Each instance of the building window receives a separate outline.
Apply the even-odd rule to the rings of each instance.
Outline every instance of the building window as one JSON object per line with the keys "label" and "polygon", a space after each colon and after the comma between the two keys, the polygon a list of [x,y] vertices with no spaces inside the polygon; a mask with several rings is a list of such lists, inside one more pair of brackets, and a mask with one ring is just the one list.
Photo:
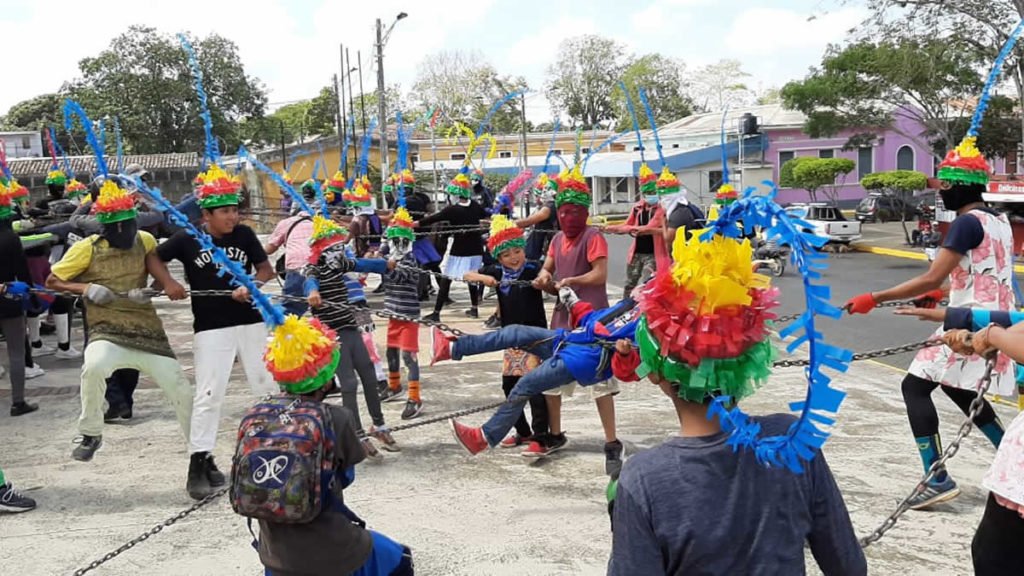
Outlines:
{"label": "building window", "polygon": [[590,153],[590,147],[585,147],[581,148],[581,154],[586,154]]}
{"label": "building window", "polygon": [[1015,150],[1014,152],[1008,153],[1005,158],[1005,172],[1008,174],[1018,174],[1018,158]]}
{"label": "building window", "polygon": [[787,162],[794,159],[795,155],[795,151],[779,151],[779,169]]}
{"label": "building window", "polygon": [[451,153],[450,156],[450,160],[465,160],[466,158],[466,154],[464,153]]}
{"label": "building window", "polygon": [[31,138],[25,135],[22,139],[22,147],[26,149],[26,150],[30,150],[31,148]]}
{"label": "building window", "polygon": [[498,153],[498,157],[501,158],[512,158],[514,154],[510,151],[499,151]]}
{"label": "building window", "polygon": [[818,157],[822,159],[827,159],[834,158],[834,149],[822,149],[818,151]]}
{"label": "building window", "polygon": [[681,146],[677,143],[673,143],[675,144],[672,144],[672,148],[675,149],[677,149]]}
{"label": "building window", "polygon": [[561,156],[563,152],[563,150],[559,149],[553,149],[552,151],[551,149],[551,154],[555,156]]}
{"label": "building window", "polygon": [[640,151],[640,147],[638,146],[634,146],[633,149],[633,151]]}
{"label": "building window", "polygon": [[896,169],[901,170],[915,170],[915,154],[913,148],[907,144],[898,149],[896,157]]}
{"label": "building window", "polygon": [[419,162],[420,158],[419,159],[419,154],[414,154],[410,155],[410,162],[415,163]]}
{"label": "building window", "polygon": [[713,170],[708,172],[708,178],[709,190],[712,194],[717,191],[723,183],[723,171],[717,170]]}
{"label": "building window", "polygon": [[860,147],[858,150],[858,158],[857,162],[858,170],[858,179],[862,179],[867,175],[873,172],[873,147]]}

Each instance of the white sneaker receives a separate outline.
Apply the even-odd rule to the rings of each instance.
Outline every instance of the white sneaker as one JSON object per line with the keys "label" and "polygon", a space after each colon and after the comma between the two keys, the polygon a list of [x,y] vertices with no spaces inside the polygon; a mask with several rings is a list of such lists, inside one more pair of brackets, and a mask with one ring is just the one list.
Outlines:
{"label": "white sneaker", "polygon": [[83,356],[82,352],[76,349],[72,346],[68,346],[70,347],[66,350],[58,348],[55,354],[55,358],[60,359],[78,359]]}
{"label": "white sneaker", "polygon": [[34,344],[31,345],[31,352],[34,357],[40,357],[44,356],[53,355],[57,350],[57,348],[48,345],[44,343],[40,342],[41,346],[37,346]]}
{"label": "white sneaker", "polygon": [[44,375],[46,371],[34,363],[31,367],[26,367],[25,372],[25,379],[33,379]]}

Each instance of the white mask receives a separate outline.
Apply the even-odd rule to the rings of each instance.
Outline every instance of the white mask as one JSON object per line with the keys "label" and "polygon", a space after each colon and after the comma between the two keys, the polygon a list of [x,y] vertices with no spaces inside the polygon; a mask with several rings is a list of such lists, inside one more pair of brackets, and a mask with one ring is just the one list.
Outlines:
{"label": "white mask", "polygon": [[398,260],[402,258],[411,251],[411,244],[408,240],[401,238],[393,238],[388,240],[388,245],[391,258]]}

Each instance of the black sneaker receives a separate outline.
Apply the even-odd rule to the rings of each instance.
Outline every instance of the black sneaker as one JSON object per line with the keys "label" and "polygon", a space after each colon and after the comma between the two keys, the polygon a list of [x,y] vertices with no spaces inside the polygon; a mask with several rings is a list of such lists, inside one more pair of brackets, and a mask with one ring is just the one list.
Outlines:
{"label": "black sneaker", "polygon": [[535,435],[534,439],[525,450],[521,452],[522,456],[528,458],[538,458],[545,457],[566,447],[568,443],[567,438],[564,433],[557,435],[545,434]]}
{"label": "black sneaker", "polygon": [[77,447],[73,450],[72,457],[76,460],[84,462],[88,462],[92,460],[94,455],[102,446],[102,436],[93,436],[83,435],[81,441]]}
{"label": "black sneaker", "polygon": [[400,399],[404,392],[404,388],[400,386],[397,390],[392,390],[386,383],[383,390],[379,392],[379,395],[381,402],[393,402]]}
{"label": "black sneaker", "polygon": [[624,452],[624,446],[620,440],[606,443],[604,447],[604,451],[606,458],[606,474],[613,480],[617,480],[622,469]]}
{"label": "black sneaker", "polygon": [[206,469],[206,476],[211,487],[216,488],[223,486],[226,482],[225,475],[217,468],[213,455],[208,453],[205,461]]}
{"label": "black sneaker", "polygon": [[422,401],[416,401],[408,399],[401,415],[402,420],[409,420],[418,417],[422,412]]}
{"label": "black sneaker", "polygon": [[493,313],[484,323],[484,328],[491,330],[497,329],[501,327],[501,321],[499,317],[498,319],[497,313]]}
{"label": "black sneaker", "polygon": [[427,322],[440,323],[440,316],[438,312],[434,312],[424,316],[422,316],[422,320]]}
{"label": "black sneaker", "polygon": [[10,411],[10,416],[15,417],[31,413],[38,410],[38,405],[23,401],[12,404]]}
{"label": "black sneaker", "polygon": [[465,311],[465,315],[468,317],[473,318],[479,318],[478,308],[476,307],[472,307]]}
{"label": "black sneaker", "polygon": [[190,497],[196,500],[202,500],[208,496],[213,492],[210,482],[206,474],[206,464],[208,453],[202,452],[191,454],[187,478],[186,489]]}
{"label": "black sneaker", "polygon": [[449,297],[444,301],[444,305],[449,306],[453,306],[457,304],[457,301]]}
{"label": "black sneaker", "polygon": [[22,495],[15,490],[9,481],[0,487],[0,511],[11,513],[19,513],[29,511],[35,509],[37,505],[34,500]]}
{"label": "black sneaker", "polygon": [[127,406],[118,406],[116,407],[109,407],[104,414],[104,422],[109,423],[114,422],[120,419],[129,420],[132,418],[132,408]]}

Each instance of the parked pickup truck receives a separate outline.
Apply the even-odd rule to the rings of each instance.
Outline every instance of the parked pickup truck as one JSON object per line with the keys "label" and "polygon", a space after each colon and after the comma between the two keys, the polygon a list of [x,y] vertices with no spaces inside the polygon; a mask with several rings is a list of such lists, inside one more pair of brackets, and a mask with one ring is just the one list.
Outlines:
{"label": "parked pickup truck", "polygon": [[838,208],[824,203],[812,203],[808,204],[791,204],[785,208],[790,214],[801,218],[811,225],[811,231],[820,236],[826,237],[831,242],[841,244],[848,244],[861,238],[861,222],[847,220]]}

